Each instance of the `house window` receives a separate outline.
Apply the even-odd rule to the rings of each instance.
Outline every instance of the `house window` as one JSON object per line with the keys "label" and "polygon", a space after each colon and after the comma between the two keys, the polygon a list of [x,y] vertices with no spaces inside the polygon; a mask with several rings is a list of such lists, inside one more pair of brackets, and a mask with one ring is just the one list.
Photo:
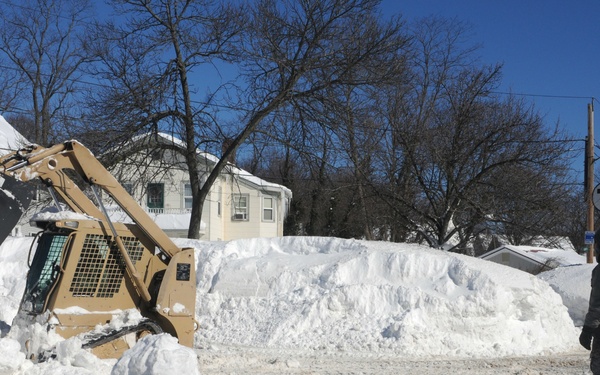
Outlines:
{"label": "house window", "polygon": [[164,206],[164,184],[160,183],[149,183],[147,187],[147,206],[150,212],[155,213],[162,213]]}
{"label": "house window", "polygon": [[183,196],[183,207],[186,209],[192,209],[192,204],[193,200],[192,195],[192,190],[191,183],[184,183]]}
{"label": "house window", "polygon": [[248,221],[248,198],[250,197],[246,194],[233,195],[233,216],[232,220],[237,221]]}
{"label": "house window", "polygon": [[271,197],[263,197],[263,221],[270,221],[270,222],[274,221],[274,199]]}

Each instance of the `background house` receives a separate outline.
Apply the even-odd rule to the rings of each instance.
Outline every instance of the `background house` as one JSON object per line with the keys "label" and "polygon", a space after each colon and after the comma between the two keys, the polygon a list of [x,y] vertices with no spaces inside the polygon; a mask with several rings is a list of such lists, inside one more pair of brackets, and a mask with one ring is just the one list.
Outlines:
{"label": "background house", "polygon": [[586,263],[586,256],[577,254],[574,250],[550,249],[541,247],[504,245],[478,256],[481,258],[522,270],[532,274],[536,274],[561,266],[565,266]]}
{"label": "background house", "polygon": [[[176,147],[183,147],[181,141],[167,134],[159,133],[137,138],[111,156],[120,159],[111,172],[169,236],[176,237],[187,237],[192,204],[191,187],[183,157],[176,151]],[[224,170],[213,186],[203,208],[200,238],[207,240],[228,240],[244,238],[283,236],[283,225],[292,195],[292,191],[281,185],[266,181],[230,164]],[[202,175],[206,178],[218,160],[215,156],[197,150]],[[126,220],[124,213],[116,207],[111,207],[110,212],[114,220]],[[165,147],[157,147],[160,142]]]}

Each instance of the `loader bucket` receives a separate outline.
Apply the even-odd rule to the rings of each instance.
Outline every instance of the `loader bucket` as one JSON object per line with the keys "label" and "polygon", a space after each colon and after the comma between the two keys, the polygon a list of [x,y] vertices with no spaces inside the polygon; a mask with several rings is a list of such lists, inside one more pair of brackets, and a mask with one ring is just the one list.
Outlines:
{"label": "loader bucket", "polygon": [[28,184],[17,180],[9,176],[4,175],[0,177],[0,244],[10,235],[12,230],[17,224],[23,214],[29,206],[31,201],[34,196],[35,188],[32,184]]}

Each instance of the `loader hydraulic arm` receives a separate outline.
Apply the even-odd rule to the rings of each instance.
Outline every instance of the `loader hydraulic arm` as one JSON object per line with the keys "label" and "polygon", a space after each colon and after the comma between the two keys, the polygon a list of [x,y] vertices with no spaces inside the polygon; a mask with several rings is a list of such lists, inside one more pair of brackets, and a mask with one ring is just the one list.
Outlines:
{"label": "loader hydraulic arm", "polygon": [[177,254],[180,250],[139,205],[88,149],[79,142],[72,140],[46,148],[36,145],[31,145],[0,158],[0,175],[6,175],[24,182],[39,179],[45,184],[53,188],[73,211],[89,216],[112,225],[107,215],[83,193],[70,177],[68,171],[72,170],[93,187],[98,186],[111,197],[114,201],[137,225],[162,252],[170,258]]}

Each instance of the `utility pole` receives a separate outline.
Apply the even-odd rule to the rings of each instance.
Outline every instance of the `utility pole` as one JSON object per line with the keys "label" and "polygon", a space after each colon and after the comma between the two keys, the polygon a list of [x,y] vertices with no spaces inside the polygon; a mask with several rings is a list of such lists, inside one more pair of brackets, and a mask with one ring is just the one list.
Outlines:
{"label": "utility pole", "polygon": [[[594,131],[593,108],[593,100],[592,103],[588,104],[588,135],[586,145],[586,174],[585,178],[586,184],[585,188],[587,205],[587,220],[586,231],[594,233],[594,206],[593,202],[594,184]],[[594,259],[594,244],[588,244],[587,259],[587,263],[593,263]]]}

